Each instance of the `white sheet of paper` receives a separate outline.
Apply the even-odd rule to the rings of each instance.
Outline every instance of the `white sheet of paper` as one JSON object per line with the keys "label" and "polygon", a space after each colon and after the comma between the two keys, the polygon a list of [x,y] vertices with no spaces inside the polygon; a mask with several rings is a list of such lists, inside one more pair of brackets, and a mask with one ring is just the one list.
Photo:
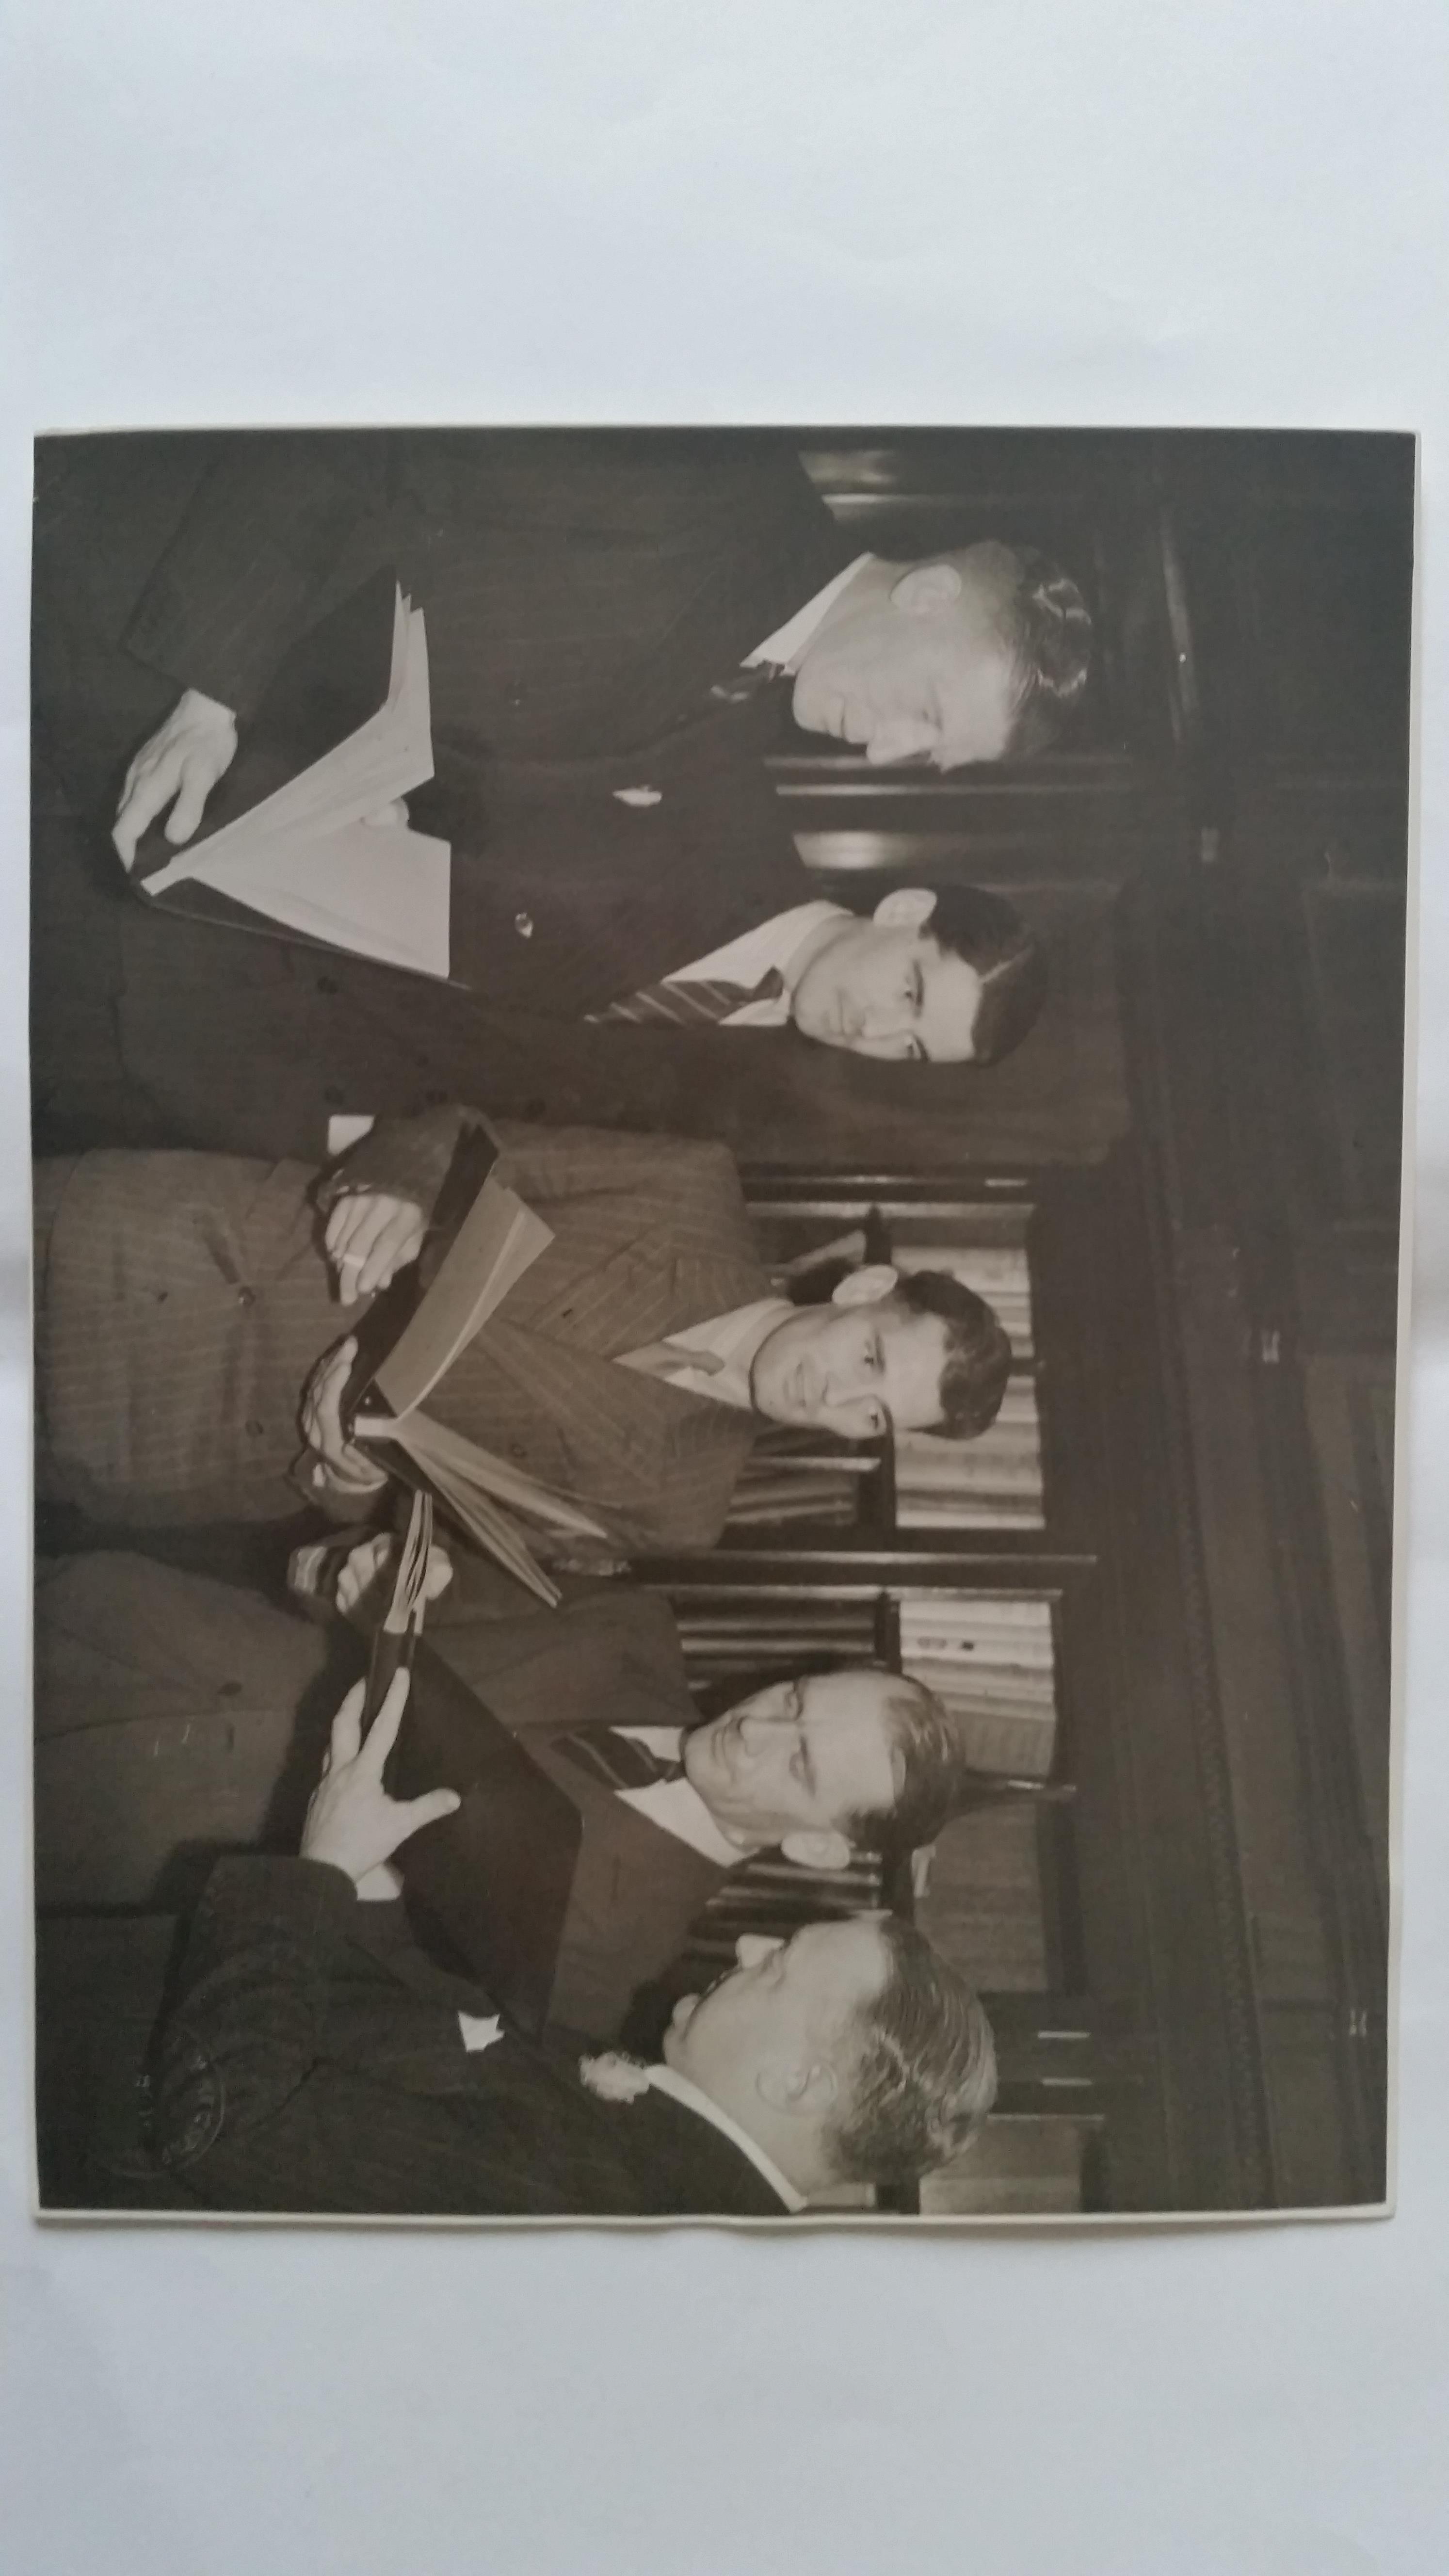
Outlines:
{"label": "white sheet of paper", "polygon": [[361,955],[442,978],[448,976],[451,857],[448,843],[400,825],[373,826],[359,821],[318,839],[285,844],[261,857],[222,856],[194,872],[197,880],[299,932],[320,937]]}
{"label": "white sheet of paper", "polygon": [[269,850],[358,823],[433,777],[428,659],[424,615],[397,592],[388,695],[372,717],[329,752],[193,851],[184,851],[142,883],[144,891],[153,897],[182,882],[222,883],[213,871],[243,854],[254,865],[260,844]]}

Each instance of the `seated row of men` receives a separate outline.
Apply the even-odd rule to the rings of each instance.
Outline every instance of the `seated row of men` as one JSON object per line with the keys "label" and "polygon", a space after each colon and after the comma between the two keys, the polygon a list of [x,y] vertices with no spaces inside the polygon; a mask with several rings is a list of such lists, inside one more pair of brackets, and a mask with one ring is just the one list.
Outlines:
{"label": "seated row of men", "polygon": [[[36,1166],[38,1494],[118,1531],[287,1521],[303,1500],[356,1525],[388,1510],[388,1480],[355,1432],[344,1397],[371,1304],[428,1239],[445,1173],[498,1069],[528,1064],[529,1124],[494,1123],[499,1167],[553,1236],[427,1400],[436,1422],[588,1515],[609,1558],[714,1544],[760,1421],[864,1438],[911,1427],[973,1436],[995,1418],[1011,1355],[991,1308],[944,1274],[855,1273],[827,1308],[792,1307],[761,1264],[732,1159],[721,1145],[539,1123],[568,1095],[613,1118],[609,1050],[684,1048],[705,1133],[721,1133],[715,1082],[764,1035],[783,1075],[796,1037],[854,1056],[989,1065],[1023,1040],[1044,1002],[1042,957],[1011,905],[979,888],[893,889],[868,917],[817,897],[765,763],[786,715],[883,763],[1029,757],[1083,696],[1090,622],[1072,583],[1041,559],[990,541],[911,563],[852,553],[785,441],[402,437],[57,442],[43,454],[36,537],[36,708],[61,829],[38,834],[36,1085],[42,1136],[83,1150]],[[96,1949],[40,2035],[157,2028],[144,2139],[81,2157],[41,2107],[58,2196],[209,2206],[428,2213],[779,2215],[848,2181],[906,2181],[967,2143],[993,2095],[991,2036],[976,1998],[907,1925],[869,1914],[743,1945],[738,1969],[618,2053],[705,1901],[749,1853],[776,1845],[804,1868],[928,1842],[965,1789],[943,1717],[927,1693],[872,1670],[789,1676],[698,1724],[666,1612],[630,1586],[571,1592],[555,1614],[459,1615],[481,1573],[458,1574],[438,1648],[566,1791],[585,1822],[545,2040],[497,2030],[492,1997],[418,1949],[387,1865],[446,1797],[400,1806],[382,1785],[396,1699],[365,1738],[349,1697],[304,1819],[331,1649],[265,1600],[118,1549],[50,1567],[39,1587],[37,1869],[51,1937],[87,1908],[173,1905],[185,1850],[236,1852],[211,1874],[166,2001],[111,1987]],[[106,831],[127,871],[150,827],[187,842],[296,640],[386,566],[426,615],[437,776],[412,818],[452,844],[452,986],[163,912],[94,864]],[[333,1112],[368,1112],[373,1131],[324,1173],[317,1169]]]}
{"label": "seated row of men", "polygon": [[[484,1567],[439,1552],[430,1570],[434,1650],[566,1792],[583,1825],[541,2042],[499,2025],[489,1995],[418,1946],[389,1864],[408,1836],[457,1803],[445,1789],[401,1805],[381,1785],[402,1699],[360,1741],[358,1685],[331,1727],[321,1784],[303,1812],[352,1631],[307,1623],[256,1594],[116,1550],[42,1568],[37,1627],[36,1867],[42,1913],[185,1903],[188,1859],[230,1848],[209,1878],[152,2040],[160,1989],[137,1997],[122,1924],[84,1952],[86,1989],[42,2014],[42,2066],[89,2022],[137,2024],[126,2069],[149,2048],[153,2096],[142,2142],[131,2115],[84,2113],[90,2135],[55,2139],[42,2083],[43,2184],[51,2198],[126,2204],[423,2214],[782,2214],[846,2182],[904,2182],[962,2150],[989,2108],[995,2079],[989,2027],[972,1992],[910,1927],[878,1912],[804,1925],[787,1940],[741,1939],[736,1970],[700,1996],[671,1975],[703,1907],[756,1852],[776,1847],[800,1869],[839,1870],[859,1851],[907,1851],[932,1840],[968,1785],[943,1711],[922,1685],[867,1667],[773,1681],[711,1719],[690,1698],[674,1623],[660,1598],[625,1584],[574,1585],[559,1610],[518,1609]],[[335,1591],[351,1622],[375,1621],[394,1541],[379,1536],[350,1551]],[[294,1564],[296,1588],[318,1598],[314,1549]],[[43,2007],[48,1952],[68,1926],[42,1920]]]}

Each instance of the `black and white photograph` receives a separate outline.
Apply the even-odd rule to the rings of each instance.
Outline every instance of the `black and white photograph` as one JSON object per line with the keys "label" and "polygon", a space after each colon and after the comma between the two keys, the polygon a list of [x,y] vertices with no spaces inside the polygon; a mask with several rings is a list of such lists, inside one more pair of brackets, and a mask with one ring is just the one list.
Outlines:
{"label": "black and white photograph", "polygon": [[1392,1672],[1416,446],[1392,431],[823,427],[56,430],[35,443],[32,602],[35,2157],[44,2217],[996,2223],[1381,2211],[1392,2203]]}

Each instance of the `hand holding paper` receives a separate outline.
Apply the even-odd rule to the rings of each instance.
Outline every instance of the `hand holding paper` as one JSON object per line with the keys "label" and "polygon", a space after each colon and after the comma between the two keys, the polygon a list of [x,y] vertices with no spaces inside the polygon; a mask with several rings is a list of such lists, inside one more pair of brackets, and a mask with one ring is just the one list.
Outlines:
{"label": "hand holding paper", "polygon": [[405,1802],[392,1799],[383,1787],[383,1768],[396,1740],[408,1694],[410,1675],[399,1671],[365,1740],[361,1734],[364,1686],[359,1683],[347,1694],[334,1721],[320,1781],[310,1801],[301,1841],[301,1856],[340,1868],[358,1885],[387,1861],[406,1840],[425,1825],[454,1812],[461,1802],[457,1792],[442,1787]]}
{"label": "hand holding paper", "polygon": [[158,731],[142,747],[128,768],[112,838],[125,867],[132,867],[140,838],[174,797],[176,801],[164,829],[167,840],[178,845],[190,839],[200,825],[208,795],[236,756],[237,724],[232,711],[195,690],[187,690]]}
{"label": "hand holding paper", "polygon": [[357,1352],[356,1339],[349,1336],[321,1359],[304,1389],[300,1410],[300,1426],[307,1446],[318,1454],[312,1480],[318,1487],[333,1486],[359,1495],[378,1491],[387,1480],[345,1436],[340,1412]]}
{"label": "hand holding paper", "polygon": [[[335,1597],[337,1610],[354,1621],[360,1612],[376,1614],[382,1603],[377,1599],[385,1578],[392,1578],[397,1564],[399,1542],[391,1533],[381,1531],[358,1543],[347,1556],[337,1576]],[[440,1598],[453,1580],[453,1563],[446,1547],[437,1542],[429,1547],[421,1597],[428,1604]]]}

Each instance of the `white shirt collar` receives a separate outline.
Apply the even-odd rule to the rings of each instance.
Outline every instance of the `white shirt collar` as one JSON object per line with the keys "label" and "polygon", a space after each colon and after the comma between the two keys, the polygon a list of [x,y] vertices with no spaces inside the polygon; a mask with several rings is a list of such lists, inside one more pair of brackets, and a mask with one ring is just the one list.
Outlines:
{"label": "white shirt collar", "polygon": [[767,662],[784,670],[793,670],[832,604],[874,558],[867,552],[859,556],[768,638],[744,659],[746,668]]}
{"label": "white shirt collar", "polygon": [[[668,1378],[666,1383],[742,1411],[753,1411],[749,1372],[757,1352],[774,1327],[795,1311],[788,1299],[772,1296],[669,1335],[670,1346],[678,1346],[683,1354],[695,1349],[719,1357],[725,1365],[713,1373],[690,1368],[686,1356]],[[617,1365],[629,1365],[630,1354],[620,1354]]]}
{"label": "white shirt collar", "polygon": [[700,2088],[665,2064],[653,2064],[647,2070],[650,2086],[680,2103],[716,2128],[744,2154],[778,2196],[789,2214],[797,2214],[806,2208],[806,2199],[787,2179],[762,2147]]}
{"label": "white shirt collar", "polygon": [[753,989],[773,967],[784,977],[784,989],[775,998],[744,1003],[718,1024],[724,1027],[781,1027],[789,1024],[793,983],[790,968],[812,933],[828,920],[852,918],[846,908],[817,898],[770,917],[719,948],[671,972],[668,981],[675,983],[720,979]]}
{"label": "white shirt collar", "polygon": [[[654,1782],[641,1788],[616,1790],[615,1795],[658,1828],[667,1832],[725,1871],[737,1868],[746,1855],[722,1834],[704,1800],[686,1777],[673,1781]],[[682,1730],[619,1728],[614,1731],[637,1740],[650,1739],[650,1749],[677,1759]],[[672,1734],[675,1741],[667,1744],[658,1740]]]}

